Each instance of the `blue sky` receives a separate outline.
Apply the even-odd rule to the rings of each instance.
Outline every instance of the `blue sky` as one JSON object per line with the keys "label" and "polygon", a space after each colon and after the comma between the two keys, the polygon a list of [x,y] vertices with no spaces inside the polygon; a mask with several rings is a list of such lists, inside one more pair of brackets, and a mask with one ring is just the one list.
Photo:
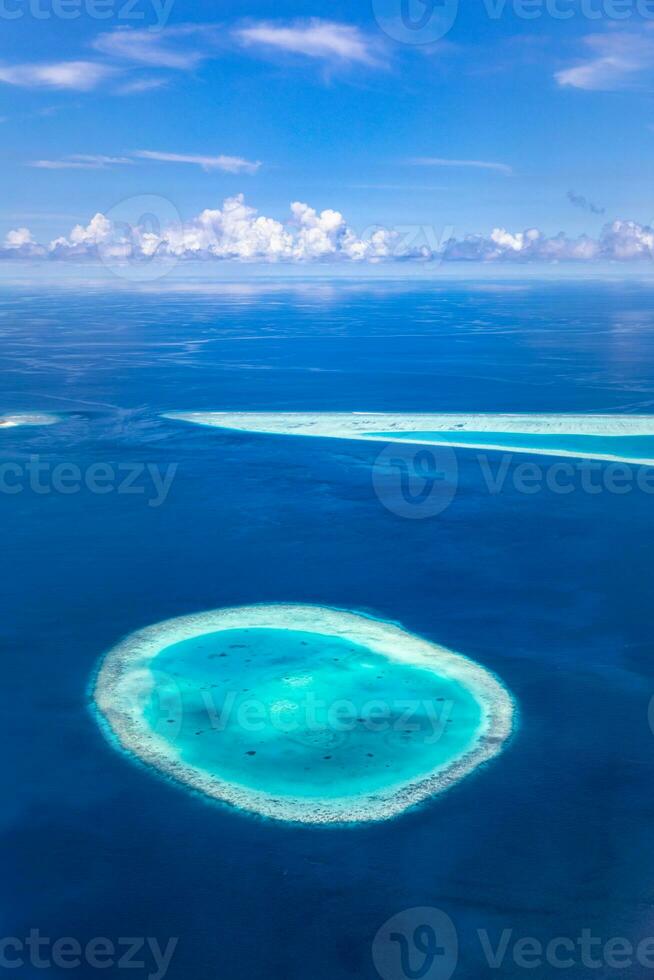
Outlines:
{"label": "blue sky", "polygon": [[[341,212],[358,237],[374,225],[392,228],[428,224],[436,239],[538,228],[544,235],[599,236],[605,223],[622,218],[649,227],[654,217],[651,182],[654,147],[654,2],[631,0],[503,0],[447,1],[427,9],[421,0],[375,0],[358,4],[253,0],[241,5],[179,0],[0,0],[0,139],[0,236],[19,227],[29,228],[35,241],[47,242],[132,198],[151,195],[167,200],[184,221],[238,193],[261,214],[284,223],[292,201]],[[401,19],[403,2],[407,13],[426,25],[408,32]],[[454,21],[448,32],[439,17]]]}

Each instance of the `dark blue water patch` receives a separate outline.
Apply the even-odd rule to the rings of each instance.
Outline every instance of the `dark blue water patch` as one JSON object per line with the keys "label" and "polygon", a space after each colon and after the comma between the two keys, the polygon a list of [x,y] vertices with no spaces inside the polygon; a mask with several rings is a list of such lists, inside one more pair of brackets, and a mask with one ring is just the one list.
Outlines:
{"label": "dark blue water patch", "polygon": [[418,439],[437,444],[471,445],[477,447],[491,446],[528,451],[536,449],[554,455],[561,452],[601,458],[608,456],[637,460],[654,460],[654,435],[632,436],[575,435],[548,433],[510,433],[487,431],[403,431],[394,430],[390,432],[371,432],[366,435],[382,438],[401,438]]}

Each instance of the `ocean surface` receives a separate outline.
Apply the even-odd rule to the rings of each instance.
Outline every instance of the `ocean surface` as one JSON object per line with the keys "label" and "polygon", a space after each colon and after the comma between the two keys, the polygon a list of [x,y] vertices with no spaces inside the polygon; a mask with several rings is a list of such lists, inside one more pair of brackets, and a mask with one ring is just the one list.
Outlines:
{"label": "ocean surface", "polygon": [[[529,493],[512,474],[529,456],[509,457],[501,489],[491,492],[487,478],[503,460],[490,453],[482,466],[475,450],[456,450],[456,486],[448,505],[435,514],[422,490],[424,456],[410,480],[404,507],[374,484],[380,444],[225,432],[160,418],[170,410],[316,410],[654,413],[654,287],[636,283],[486,285],[316,282],[143,288],[1,286],[0,293],[1,412],[43,411],[61,414],[59,426],[0,430],[3,483],[0,495],[3,546],[1,732],[3,754],[1,936],[25,937],[32,928],[49,937],[153,937],[179,940],[167,977],[177,980],[374,980],[376,934],[389,918],[425,906],[448,916],[458,935],[457,980],[524,977],[511,949],[522,937],[625,937],[634,944],[654,933],[654,740],[648,714],[654,687],[652,540],[654,499],[644,480],[621,492],[598,471],[566,494],[548,483]],[[351,827],[308,827],[255,818],[192,794],[126,758],[103,735],[90,702],[90,685],[102,654],[135,629],[194,611],[261,601],[315,603],[369,612],[462,653],[497,673],[519,702],[519,728],[505,752],[447,793],[389,822]],[[485,929],[493,946],[511,929],[502,969],[490,966],[477,931]],[[13,975],[92,978],[99,971],[27,967]],[[415,976],[446,980],[453,971],[436,963]],[[151,476],[175,472],[165,495]],[[115,967],[100,972],[105,977],[148,975]],[[636,965],[620,971],[622,978],[652,974]],[[560,976],[562,971],[546,967],[531,976]],[[409,977],[397,967],[381,980]]]}

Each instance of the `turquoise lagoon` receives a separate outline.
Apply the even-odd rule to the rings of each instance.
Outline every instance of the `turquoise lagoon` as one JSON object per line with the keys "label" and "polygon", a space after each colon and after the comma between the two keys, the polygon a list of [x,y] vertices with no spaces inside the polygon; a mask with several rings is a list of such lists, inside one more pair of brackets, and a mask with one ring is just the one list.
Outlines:
{"label": "turquoise lagoon", "polygon": [[214,611],[161,624],[129,637],[104,660],[96,686],[96,702],[111,737],[132,754],[189,787],[252,812],[288,820],[317,823],[369,820],[389,817],[442,790],[500,751],[511,730],[513,709],[510,696],[495,677],[470,660],[405,632],[394,624],[323,607],[257,606]]}
{"label": "turquoise lagoon", "polygon": [[551,433],[517,433],[485,431],[395,431],[366,433],[370,438],[447,445],[485,449],[503,449],[542,454],[573,456],[580,458],[608,459],[650,462],[654,460],[654,435],[631,436],[617,435],[598,435]]}

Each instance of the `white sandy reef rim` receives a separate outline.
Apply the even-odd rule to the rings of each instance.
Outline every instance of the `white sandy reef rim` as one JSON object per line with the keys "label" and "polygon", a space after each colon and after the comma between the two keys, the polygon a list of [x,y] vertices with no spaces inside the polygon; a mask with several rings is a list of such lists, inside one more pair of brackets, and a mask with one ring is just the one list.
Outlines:
{"label": "white sandy reef rim", "polygon": [[[218,609],[165,621],[131,634],[105,656],[95,682],[94,697],[106,734],[129,754],[198,792],[251,812],[281,820],[317,824],[371,821],[393,817],[415,804],[445,790],[479,766],[499,754],[513,729],[514,705],[511,695],[494,675],[474,661],[410,633],[395,624],[354,613],[321,606],[264,604]],[[342,638],[374,650],[388,659],[425,668],[465,686],[482,706],[482,720],[469,749],[425,776],[370,794],[339,799],[276,796],[231,783],[181,760],[172,744],[148,727],[141,710],[154,684],[151,663],[162,649],[180,641],[223,630],[251,628],[293,629]]]}
{"label": "white sandy reef rim", "polygon": [[456,431],[516,435],[568,435],[612,437],[654,436],[654,415],[603,415],[465,413],[382,413],[226,412],[166,412],[166,418],[226,429],[267,434],[310,436],[380,442],[384,443],[395,442],[428,445],[443,445],[466,449],[480,449],[563,457],[595,459],[653,465],[654,459],[640,459],[621,454],[617,444],[615,453],[594,453],[553,448],[507,446],[498,441],[460,442],[449,439],[439,444],[436,438],[425,439],[416,434],[422,431],[451,433]]}
{"label": "white sandy reef rim", "polygon": [[61,421],[56,415],[41,413],[16,413],[10,414],[0,415],[0,428],[8,428],[20,426],[30,426],[51,425]]}

